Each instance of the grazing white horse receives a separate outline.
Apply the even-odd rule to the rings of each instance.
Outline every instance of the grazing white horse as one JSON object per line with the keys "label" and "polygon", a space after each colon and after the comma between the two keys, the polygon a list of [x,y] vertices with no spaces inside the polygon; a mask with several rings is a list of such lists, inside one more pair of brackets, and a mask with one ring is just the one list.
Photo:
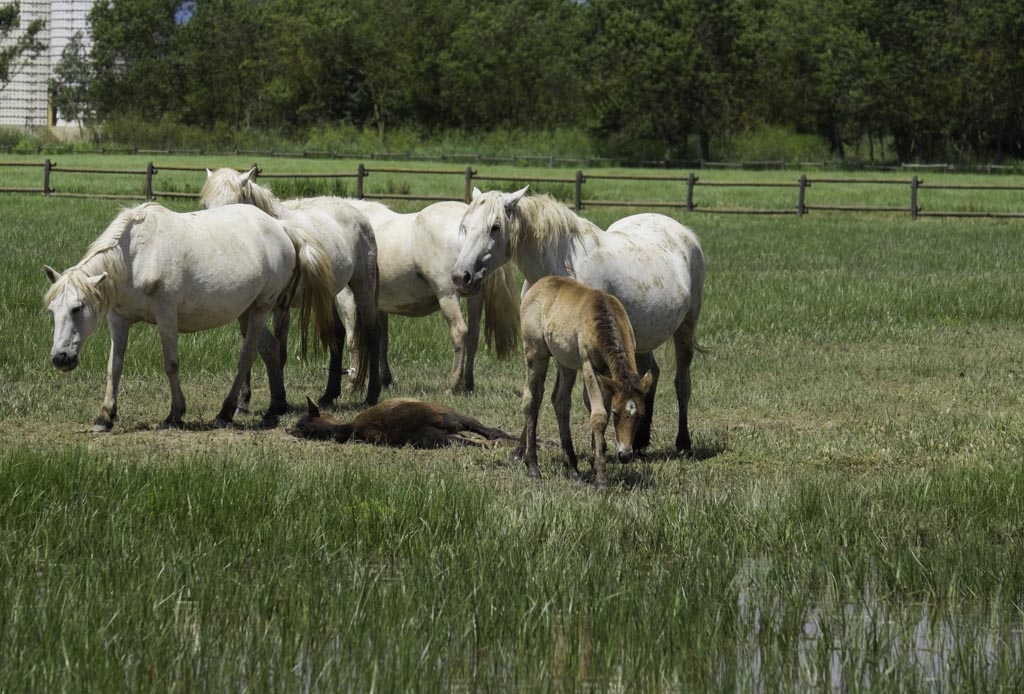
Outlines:
{"label": "grazing white horse", "polygon": [[696,332],[701,306],[705,271],[703,254],[697,236],[677,221],[662,214],[642,213],[618,220],[605,231],[574,213],[571,209],[547,195],[526,196],[527,187],[513,193],[476,191],[461,223],[462,250],[452,268],[452,283],[464,294],[476,293],[487,275],[511,260],[516,264],[529,284],[547,275],[568,276],[618,298],[624,306],[635,333],[637,368],[652,371],[653,383],[647,394],[645,417],[635,437],[634,447],[641,450],[649,444],[651,419],[659,370],[652,351],[668,340],[673,340],[676,360],[675,388],[678,402],[678,431],[675,442],[677,451],[689,457],[693,454],[686,413],[691,391],[690,365],[697,347]]}
{"label": "grazing white horse", "polygon": [[105,397],[92,431],[110,431],[116,418],[118,390],[130,326],[139,321],[155,324],[159,330],[165,369],[171,389],[171,408],[163,426],[181,427],[186,402],[179,381],[178,333],[213,329],[237,319],[244,337],[238,361],[238,372],[216,420],[220,424],[231,422],[238,403],[238,396],[258,350],[266,364],[271,394],[270,417],[287,409],[278,345],[265,329],[268,313],[285,314],[300,283],[303,287],[302,335],[312,314],[322,340],[330,339],[330,311],[332,303],[326,254],[314,244],[282,227],[279,221],[252,206],[236,205],[212,211],[177,213],[152,202],[122,211],[88,249],[80,261],[62,274],[45,265],[44,272],[52,284],[43,298],[55,322],[51,361],[58,370],[71,371],[78,365],[81,347],[106,313],[111,340]]}
{"label": "grazing white horse", "polygon": [[[207,178],[200,192],[201,205],[210,209],[233,203],[243,203],[253,205],[281,220],[286,228],[298,227],[318,241],[329,253],[333,275],[332,289],[335,295],[346,289],[351,309],[351,322],[344,326],[334,304],[334,339],[331,343],[327,385],[318,402],[322,405],[330,405],[341,393],[342,351],[345,343],[345,326],[352,338],[352,347],[357,359],[354,379],[350,383],[354,391],[367,387],[366,402],[372,405],[378,401],[381,388],[378,363],[380,326],[377,312],[378,272],[377,265],[378,249],[369,220],[343,198],[325,196],[281,202],[268,188],[255,183],[255,167],[244,174],[230,168],[222,168],[215,171],[207,171]],[[282,345],[282,362],[287,334],[287,321],[283,321],[277,337]]]}
{"label": "grazing white horse", "polygon": [[[447,323],[454,353],[449,388],[452,393],[470,392],[475,389],[474,367],[480,332],[481,317],[484,316],[485,343],[492,346],[499,359],[508,358],[519,343],[519,324],[517,286],[511,267],[499,269],[483,282],[482,290],[467,299],[467,317],[463,317],[459,295],[451,281],[451,267],[460,253],[459,224],[467,208],[464,203],[449,201],[432,204],[417,213],[400,214],[379,203],[354,199],[349,201],[370,219],[377,240],[380,281],[378,304],[381,311],[381,360],[382,382],[386,387],[392,383],[387,344],[387,314],[415,317],[425,316],[440,310]],[[350,301],[344,292],[339,297],[343,315],[350,313]]]}

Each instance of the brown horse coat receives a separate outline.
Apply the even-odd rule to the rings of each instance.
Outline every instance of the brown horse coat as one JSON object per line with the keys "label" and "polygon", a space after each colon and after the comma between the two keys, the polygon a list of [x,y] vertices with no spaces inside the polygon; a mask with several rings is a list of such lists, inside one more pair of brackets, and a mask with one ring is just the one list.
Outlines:
{"label": "brown horse coat", "polygon": [[[358,414],[351,422],[343,423],[321,414],[319,407],[307,397],[308,412],[287,432],[297,437],[336,441],[342,443],[351,440],[383,446],[400,447],[410,445],[416,448],[437,448],[456,444],[485,446],[497,440],[518,440],[511,435],[497,428],[488,427],[472,417],[440,404],[408,398],[395,398],[386,400]],[[484,439],[467,436],[464,432],[478,435]]]}
{"label": "brown horse coat", "polygon": [[637,375],[634,332],[621,302],[610,294],[586,286],[571,278],[549,275],[534,283],[524,297],[521,306],[521,326],[526,362],[526,380],[523,392],[524,427],[522,441],[526,466],[531,477],[541,477],[537,462],[537,422],[549,360],[553,357],[558,367],[553,399],[567,471],[572,478],[579,478],[579,473],[569,427],[571,395],[577,371],[582,371],[591,409],[590,420],[594,450],[595,483],[600,487],[606,484],[604,435],[610,412],[613,416],[618,460],[628,462],[633,454],[633,441],[645,411],[645,400],[654,380],[649,370],[642,378]]}

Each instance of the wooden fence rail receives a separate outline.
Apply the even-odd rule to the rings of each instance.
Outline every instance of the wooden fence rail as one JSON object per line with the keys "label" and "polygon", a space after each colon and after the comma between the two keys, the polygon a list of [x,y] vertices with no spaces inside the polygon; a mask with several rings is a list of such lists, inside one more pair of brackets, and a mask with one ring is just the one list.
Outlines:
{"label": "wooden fence rail", "polygon": [[[262,171],[253,163],[262,178],[287,179],[353,179],[355,183],[355,198],[434,202],[442,200],[470,200],[477,183],[555,183],[573,186],[572,206],[578,212],[586,208],[607,207],[638,208],[667,208],[679,211],[718,214],[785,215],[802,217],[812,212],[896,213],[909,215],[912,220],[922,217],[961,217],[1024,218],[1024,212],[1007,212],[976,210],[924,210],[918,201],[921,190],[996,191],[1024,193],[1024,186],[1005,185],[927,184],[915,174],[908,179],[812,177],[802,173],[794,182],[736,181],[704,181],[694,172],[680,175],[590,174],[578,169],[572,178],[528,176],[514,177],[483,174],[469,166],[463,169],[411,169],[387,166],[370,167],[360,163],[354,172],[274,173]],[[163,198],[197,198],[197,192],[163,191],[153,186],[161,170],[205,173],[204,167],[159,166],[151,162],[143,169],[64,168],[49,158],[42,162],[0,162],[0,167],[39,168],[41,173],[41,185],[37,187],[0,187],[0,193],[35,193],[50,197],[76,197],[153,200]],[[812,204],[808,202],[808,193],[813,187],[830,185],[853,186],[873,185],[905,187],[907,204],[891,205],[869,205]],[[462,196],[367,192],[364,183],[369,176],[380,173],[425,176],[463,177]],[[793,191],[793,206],[770,209],[740,207],[702,206],[696,200],[698,190],[713,188],[755,189],[772,188]],[[685,186],[685,197],[672,200],[613,200],[584,197],[588,181],[620,181],[647,182],[653,185],[677,183]],[[142,179],[139,194],[87,193],[63,192],[52,185],[54,177],[64,174],[85,174],[97,176],[138,176]]]}

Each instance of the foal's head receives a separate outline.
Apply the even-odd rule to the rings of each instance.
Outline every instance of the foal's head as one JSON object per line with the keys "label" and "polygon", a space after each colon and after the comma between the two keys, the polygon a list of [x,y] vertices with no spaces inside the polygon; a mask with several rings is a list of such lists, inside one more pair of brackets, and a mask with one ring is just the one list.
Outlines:
{"label": "foal's head", "polygon": [[352,425],[339,422],[322,414],[319,407],[307,396],[307,414],[303,415],[296,423],[294,427],[287,429],[287,433],[297,437],[321,440],[333,440],[339,443],[344,443],[350,439],[353,429]]}
{"label": "foal's head", "polygon": [[603,387],[610,393],[610,409],[617,447],[617,457],[620,463],[628,463],[633,455],[633,441],[638,427],[646,412],[646,398],[653,383],[653,376],[649,370],[642,378],[632,377],[624,381],[604,376],[600,376]]}

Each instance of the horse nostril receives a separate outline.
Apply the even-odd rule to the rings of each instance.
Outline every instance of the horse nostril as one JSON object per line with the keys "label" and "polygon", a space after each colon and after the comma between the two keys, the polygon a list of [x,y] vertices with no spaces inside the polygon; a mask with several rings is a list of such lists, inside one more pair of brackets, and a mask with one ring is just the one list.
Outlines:
{"label": "horse nostril", "polygon": [[472,279],[471,273],[467,272],[460,273],[452,273],[452,280],[455,285],[461,287],[467,287]]}
{"label": "horse nostril", "polygon": [[625,464],[630,462],[633,456],[633,450],[622,450],[618,452],[618,458],[620,463]]}

